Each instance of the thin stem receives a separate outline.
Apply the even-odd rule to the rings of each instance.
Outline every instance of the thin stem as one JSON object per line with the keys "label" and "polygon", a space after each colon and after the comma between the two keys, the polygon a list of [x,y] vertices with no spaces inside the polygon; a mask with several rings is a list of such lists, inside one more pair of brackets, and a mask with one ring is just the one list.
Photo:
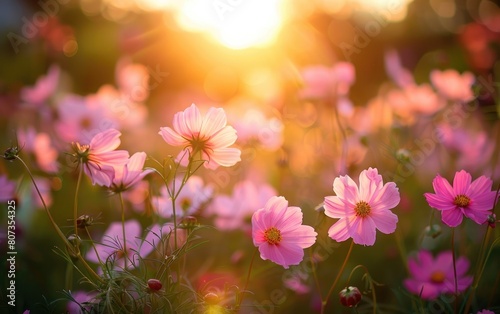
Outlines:
{"label": "thin stem", "polygon": [[321,295],[321,289],[319,281],[317,274],[315,263],[313,259],[312,248],[309,249],[309,254],[311,263],[311,267],[314,280],[318,294]]}
{"label": "thin stem", "polygon": [[340,277],[343,272],[351,253],[354,246],[354,242],[352,240],[351,243],[343,263],[334,281],[327,294],[326,298],[322,301],[321,310],[321,314],[325,314],[325,310],[328,300],[333,292],[334,289]]}
{"label": "thin stem", "polygon": [[244,289],[242,290],[241,297],[240,297],[236,306],[236,307],[238,310],[243,300],[244,293],[246,292],[248,285],[254,261],[258,251],[258,248],[255,248],[254,253],[251,260],[248,271],[245,283]]}
{"label": "thin stem", "polygon": [[[342,139],[342,147],[339,171],[340,174],[344,174],[346,171],[347,149],[348,151],[347,142],[347,136],[344,128],[341,123],[336,98],[335,92],[332,96],[332,103],[335,115],[335,120],[338,127],[341,133]],[[334,88],[336,91],[336,86]]]}
{"label": "thin stem", "polygon": [[457,278],[455,248],[455,228],[452,228],[451,238],[452,254],[453,263],[454,281],[454,291],[455,295],[454,308],[455,313],[458,313],[458,283]]}
{"label": "thin stem", "polygon": [[78,215],[78,195],[81,181],[83,170],[83,166],[81,166],[79,170],[79,173],[77,182],[75,195],[74,200],[74,209],[73,213],[74,225],[74,233],[77,237],[78,235],[78,227],[77,223]]}
{"label": "thin stem", "polygon": [[70,243],[66,237],[62,232],[57,224],[53,218],[41,194],[32,174],[29,168],[23,160],[19,156],[15,156],[23,165],[27,171],[30,177],[39,197],[48,216],[50,221],[56,232],[63,241],[70,252],[72,256],[74,256],[78,258],[89,272],[98,280],[103,283],[103,279],[98,275],[95,272],[88,264],[82,256],[78,246],[75,247],[74,245]]}
{"label": "thin stem", "polygon": [[[97,249],[96,248],[94,241],[93,241],[90,233],[86,225],[85,228],[86,233],[90,240],[91,244],[99,262],[103,267],[104,265],[104,264],[101,259]],[[103,268],[104,270],[104,267]]]}
{"label": "thin stem", "polygon": [[124,269],[127,269],[127,260],[128,258],[126,241],[125,222],[125,209],[123,197],[121,192],[119,192],[119,195],[121,207],[121,217],[122,229],[123,245],[124,265]]}

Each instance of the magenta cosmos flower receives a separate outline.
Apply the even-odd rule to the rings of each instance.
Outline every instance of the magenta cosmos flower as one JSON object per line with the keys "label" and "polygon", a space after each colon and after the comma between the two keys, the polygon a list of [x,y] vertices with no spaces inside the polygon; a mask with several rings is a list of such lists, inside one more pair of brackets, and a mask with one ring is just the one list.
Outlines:
{"label": "magenta cosmos flower", "polygon": [[88,145],[82,145],[79,143],[73,143],[72,146],[79,163],[83,167],[83,171],[90,177],[94,185],[110,186],[113,180],[115,172],[114,167],[119,167],[124,165],[128,162],[129,154],[126,150],[115,150],[120,144],[120,132],[114,129],[109,129],[94,136]]}
{"label": "magenta cosmos flower", "polygon": [[202,160],[205,161],[204,166],[209,169],[215,169],[219,166],[229,167],[237,163],[240,159],[241,151],[236,148],[229,148],[230,145],[234,144],[237,138],[236,131],[233,127],[226,125],[227,121],[225,111],[221,108],[210,108],[205,116],[202,117],[196,105],[192,104],[189,108],[175,114],[173,124],[173,129],[169,127],[161,127],[159,133],[168,144],[175,146],[184,146],[183,151],[178,156],[184,166],[188,161],[181,157],[185,156],[186,149],[191,157],[200,152]]}
{"label": "magenta cosmos flower", "polygon": [[111,189],[115,192],[121,192],[129,189],[144,178],[145,176],[154,171],[153,169],[143,170],[144,163],[147,156],[145,152],[138,152],[131,156],[126,165],[121,165],[114,167],[115,172]]}
{"label": "magenta cosmos flower", "polygon": [[254,245],[258,247],[262,260],[268,259],[286,268],[292,265],[297,265],[302,261],[304,254],[303,249],[312,246],[315,242],[317,234],[312,227],[308,226],[302,225],[302,219],[303,215],[299,207],[288,207],[288,201],[283,197],[275,196],[268,200],[265,206],[254,213],[252,217],[252,234]]}
{"label": "magenta cosmos flower", "polygon": [[[453,259],[451,251],[442,252],[435,259],[429,251],[422,250],[417,255],[416,259],[409,259],[408,264],[409,271],[412,278],[405,279],[404,285],[411,293],[419,295],[423,299],[434,299],[443,293],[455,293],[455,284],[453,264]],[[465,275],[469,267],[469,261],[464,257],[459,257],[456,261],[456,266],[457,284],[458,292],[464,291],[472,282],[473,278]]]}
{"label": "magenta cosmos flower", "polygon": [[386,234],[394,233],[399,218],[389,210],[400,204],[400,196],[399,191],[394,182],[390,182],[383,184],[382,178],[377,169],[370,168],[367,170],[363,170],[359,176],[359,189],[355,182],[347,175],[338,177],[334,180],[333,187],[336,196],[326,196],[324,206],[326,215],[332,218],[340,218],[335,224],[331,226],[328,233],[331,238],[339,242],[352,238],[354,243],[364,245],[374,245],[376,237],[376,229]]}
{"label": "magenta cosmos flower", "polygon": [[447,225],[451,227],[455,227],[461,224],[464,215],[479,224],[484,224],[491,213],[490,209],[493,207],[495,198],[495,191],[491,191],[492,183],[491,179],[484,176],[478,178],[472,182],[472,178],[470,174],[463,170],[455,174],[452,187],[447,180],[443,178],[438,174],[433,181],[433,185],[435,193],[425,193],[424,195],[430,206],[440,211],[442,216],[442,221]]}

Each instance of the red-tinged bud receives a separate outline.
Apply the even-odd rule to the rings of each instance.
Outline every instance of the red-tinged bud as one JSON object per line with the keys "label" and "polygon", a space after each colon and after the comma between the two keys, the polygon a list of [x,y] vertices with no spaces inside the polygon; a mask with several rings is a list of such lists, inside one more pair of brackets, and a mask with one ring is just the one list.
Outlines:
{"label": "red-tinged bud", "polygon": [[349,307],[352,307],[357,305],[360,301],[362,297],[362,296],[358,288],[356,287],[349,286],[339,292],[340,301],[342,305]]}
{"label": "red-tinged bud", "polygon": [[147,282],[148,287],[151,292],[156,292],[162,289],[162,283],[157,279],[149,279]]}
{"label": "red-tinged bud", "polygon": [[209,292],[204,296],[204,300],[207,304],[211,305],[215,305],[219,303],[220,302],[220,298],[219,297],[216,293],[210,292]]}

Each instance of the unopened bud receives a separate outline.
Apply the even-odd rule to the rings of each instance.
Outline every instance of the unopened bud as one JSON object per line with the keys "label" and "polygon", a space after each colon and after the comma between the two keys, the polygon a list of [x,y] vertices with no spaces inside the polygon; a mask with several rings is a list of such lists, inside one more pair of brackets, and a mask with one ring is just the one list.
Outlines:
{"label": "unopened bud", "polygon": [[149,279],[147,282],[148,287],[151,292],[156,292],[162,289],[162,284],[160,280],[156,279]]}
{"label": "unopened bud", "polygon": [[219,303],[220,302],[220,298],[219,297],[216,293],[212,292],[208,292],[204,297],[204,301],[208,304],[211,305],[215,305]]}
{"label": "unopened bud", "polygon": [[357,305],[360,301],[362,297],[361,293],[357,287],[355,287],[349,286],[339,292],[340,301],[342,305],[349,307],[352,307]]}
{"label": "unopened bud", "polygon": [[440,226],[436,224],[428,226],[425,229],[425,234],[428,236],[432,237],[433,239],[437,237],[441,234],[442,230]]}
{"label": "unopened bud", "polygon": [[494,214],[489,214],[487,220],[487,224],[488,222],[489,227],[494,228],[495,228],[497,220],[496,219],[496,215]]}
{"label": "unopened bud", "polygon": [[93,223],[93,219],[91,216],[87,215],[81,215],[77,220],[77,227],[81,229],[85,229],[87,227],[92,225]]}

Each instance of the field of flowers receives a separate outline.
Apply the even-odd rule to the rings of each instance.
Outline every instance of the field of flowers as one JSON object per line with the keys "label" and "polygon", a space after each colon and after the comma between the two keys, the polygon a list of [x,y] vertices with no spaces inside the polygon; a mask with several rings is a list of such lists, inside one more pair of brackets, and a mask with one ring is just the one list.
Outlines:
{"label": "field of flowers", "polygon": [[0,3],[1,62],[0,89],[0,265],[0,313],[463,313],[483,314],[500,313],[500,235],[496,213],[500,187],[500,8],[493,1],[381,0],[306,1],[274,0],[161,1],[157,0],[10,0]]}

